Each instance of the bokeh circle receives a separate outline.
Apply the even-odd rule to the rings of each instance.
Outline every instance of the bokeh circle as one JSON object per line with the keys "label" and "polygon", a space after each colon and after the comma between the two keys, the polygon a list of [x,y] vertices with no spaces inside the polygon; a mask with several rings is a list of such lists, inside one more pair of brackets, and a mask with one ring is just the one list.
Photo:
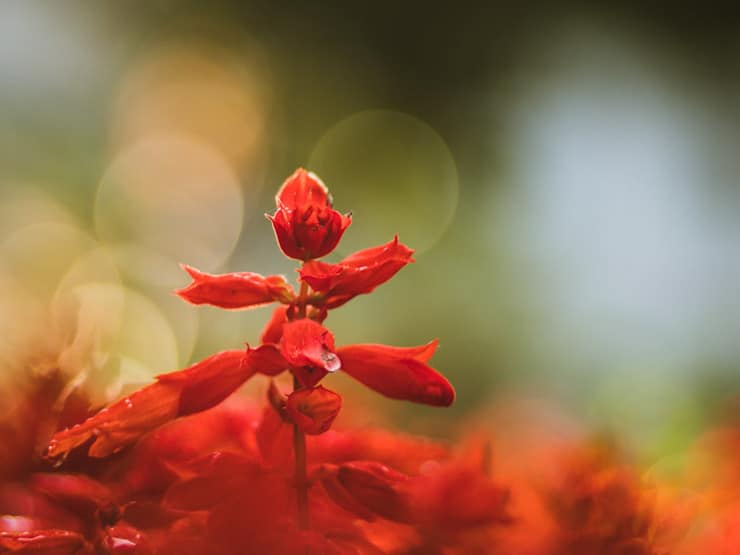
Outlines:
{"label": "bokeh circle", "polygon": [[324,180],[336,200],[335,206],[339,211],[353,211],[353,223],[339,249],[345,253],[387,241],[398,233],[402,241],[420,252],[431,248],[442,236],[453,219],[457,207],[458,191],[458,172],[452,153],[440,135],[430,126],[418,118],[402,112],[387,110],[371,110],[357,113],[341,121],[325,132],[316,145],[310,157],[308,167]]}

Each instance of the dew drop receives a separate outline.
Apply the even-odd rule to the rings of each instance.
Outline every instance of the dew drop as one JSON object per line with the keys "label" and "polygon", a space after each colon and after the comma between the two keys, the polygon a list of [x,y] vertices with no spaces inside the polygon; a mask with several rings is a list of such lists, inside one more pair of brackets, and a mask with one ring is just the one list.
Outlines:
{"label": "dew drop", "polygon": [[321,359],[324,364],[324,369],[329,372],[335,372],[341,368],[341,362],[338,357],[333,353],[329,352],[325,352],[321,354]]}
{"label": "dew drop", "polygon": [[[57,469],[61,467],[65,462],[68,456],[69,452],[65,452],[51,460],[51,465],[53,469]],[[56,442],[51,442],[46,452],[50,451],[56,447]]]}

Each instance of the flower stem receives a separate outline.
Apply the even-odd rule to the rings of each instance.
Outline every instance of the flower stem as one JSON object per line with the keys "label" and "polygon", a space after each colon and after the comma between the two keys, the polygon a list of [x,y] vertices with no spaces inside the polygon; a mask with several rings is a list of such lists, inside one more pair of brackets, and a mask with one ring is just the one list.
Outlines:
{"label": "flower stem", "polygon": [[[306,446],[305,435],[296,424],[293,428],[293,442],[295,465],[295,480],[297,495],[298,520],[300,529],[307,529],[309,525],[308,502],[308,489],[306,467]],[[294,380],[294,390],[299,389],[300,385],[296,377]]]}
{"label": "flower stem", "polygon": [[[307,471],[306,468],[306,444],[305,435],[295,423],[293,429],[293,443],[295,466],[295,479],[297,500],[298,520],[300,529],[307,529],[309,525],[308,496]],[[298,313],[297,318],[306,318],[306,302],[308,294],[308,284],[302,281],[300,289],[298,301]],[[302,387],[298,379],[294,376],[293,383],[294,391]]]}

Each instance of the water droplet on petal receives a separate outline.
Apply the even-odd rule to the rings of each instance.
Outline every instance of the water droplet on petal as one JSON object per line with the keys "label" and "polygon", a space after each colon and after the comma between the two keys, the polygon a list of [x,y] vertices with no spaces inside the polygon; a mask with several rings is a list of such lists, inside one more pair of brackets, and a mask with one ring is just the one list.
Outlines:
{"label": "water droplet on petal", "polygon": [[[65,452],[51,460],[51,464],[52,468],[57,469],[63,465],[67,458],[69,453]],[[49,452],[56,448],[57,443],[56,441],[52,441],[47,448],[47,452]]]}
{"label": "water droplet on petal", "polygon": [[324,364],[324,369],[329,372],[335,372],[341,368],[341,362],[336,354],[327,351],[321,354],[321,359]]}

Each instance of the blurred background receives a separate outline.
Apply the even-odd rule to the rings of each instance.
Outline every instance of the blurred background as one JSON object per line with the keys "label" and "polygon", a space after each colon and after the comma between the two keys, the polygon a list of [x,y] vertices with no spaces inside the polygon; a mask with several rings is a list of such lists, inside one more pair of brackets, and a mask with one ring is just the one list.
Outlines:
{"label": "blurred background", "polygon": [[[494,429],[515,428],[534,414],[576,422],[590,430],[616,435],[649,462],[680,452],[740,389],[740,64],[740,21],[729,9],[684,10],[672,3],[622,2],[598,9],[581,4],[461,3],[435,9],[431,4],[382,4],[160,1],[115,3],[4,0],[0,5],[0,292],[3,380],[10,381],[27,353],[46,353],[75,379],[86,382],[100,403],[215,351],[256,342],[270,309],[235,312],[186,305],[170,293],[189,282],[178,261],[212,273],[245,270],[294,276],[294,264],[279,253],[264,213],[273,210],[276,188],[300,165],[315,171],[331,189],[337,210],[353,212],[353,223],[333,259],[390,240],[395,233],[417,251],[416,262],[370,296],[361,297],[332,314],[327,322],[339,343],[372,342],[411,346],[439,336],[442,345],[433,362],[459,391],[456,405],[448,412],[388,402],[336,375],[329,386],[354,396],[406,429],[444,436],[477,421]],[[265,383],[248,386],[261,396]]]}

